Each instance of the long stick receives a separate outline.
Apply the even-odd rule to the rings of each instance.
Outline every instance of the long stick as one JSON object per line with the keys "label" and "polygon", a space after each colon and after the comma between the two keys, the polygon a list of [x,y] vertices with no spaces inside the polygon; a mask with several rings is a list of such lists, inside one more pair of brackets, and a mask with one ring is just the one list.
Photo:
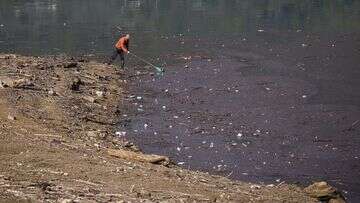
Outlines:
{"label": "long stick", "polygon": [[144,59],[138,56],[137,55],[130,52],[130,54],[131,54],[139,59],[145,63],[152,66],[156,69],[158,70],[160,68],[156,66]]}
{"label": "long stick", "polygon": [[149,65],[156,67],[156,66],[144,59],[136,55],[131,52],[130,53],[130,54],[136,57],[145,63],[147,63]]}

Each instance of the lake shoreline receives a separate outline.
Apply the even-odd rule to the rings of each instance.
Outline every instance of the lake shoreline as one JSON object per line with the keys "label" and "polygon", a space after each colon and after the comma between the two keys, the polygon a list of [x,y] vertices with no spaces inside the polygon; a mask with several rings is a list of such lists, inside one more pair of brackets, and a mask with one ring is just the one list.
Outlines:
{"label": "lake shoreline", "polygon": [[166,200],[201,201],[235,201],[258,202],[268,200],[279,200],[287,202],[316,202],[299,187],[282,183],[277,186],[245,183],[203,173],[185,170],[174,166],[169,167],[132,160],[119,159],[107,153],[107,149],[114,149],[130,151],[138,151],[135,146],[115,134],[113,126],[117,123],[116,117],[122,110],[121,101],[126,93],[122,88],[124,81],[122,74],[115,66],[109,66],[79,58],[71,58],[62,56],[44,57],[29,57],[1,54],[0,59],[2,66],[0,99],[1,115],[1,140],[0,144],[2,164],[0,169],[1,199],[11,201],[47,201],[51,202],[92,201],[114,201],[118,200],[133,201],[162,201]]}

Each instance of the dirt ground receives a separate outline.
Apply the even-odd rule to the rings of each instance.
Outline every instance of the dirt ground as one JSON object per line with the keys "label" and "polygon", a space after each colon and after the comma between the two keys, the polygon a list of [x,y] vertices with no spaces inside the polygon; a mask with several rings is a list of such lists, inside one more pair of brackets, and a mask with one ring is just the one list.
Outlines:
{"label": "dirt ground", "polygon": [[128,93],[123,88],[127,82],[123,74],[114,66],[109,66],[84,59],[61,56],[40,58],[1,54],[0,59],[0,176],[0,200],[7,202],[162,202],[303,202],[317,202],[317,200],[308,196],[302,188],[282,182],[268,185],[260,185],[230,180],[225,177],[210,175],[206,173],[185,170],[171,164],[167,166],[122,159],[110,156],[107,152],[108,148],[132,151],[138,151],[135,146],[115,134],[115,125],[121,121],[119,116],[122,112],[122,98]]}

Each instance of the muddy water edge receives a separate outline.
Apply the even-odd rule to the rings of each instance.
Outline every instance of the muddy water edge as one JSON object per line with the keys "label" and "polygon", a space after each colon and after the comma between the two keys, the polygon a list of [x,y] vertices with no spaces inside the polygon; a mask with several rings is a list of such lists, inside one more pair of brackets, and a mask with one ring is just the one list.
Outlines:
{"label": "muddy water edge", "polygon": [[[360,186],[358,181],[360,177],[359,152],[360,141],[359,136],[360,127],[357,123],[360,117],[360,95],[358,89],[360,85],[360,49],[359,33],[333,34],[327,36],[303,32],[298,30],[284,33],[269,30],[259,32],[255,36],[234,36],[199,38],[188,36],[177,36],[175,46],[183,46],[190,51],[161,56],[168,62],[165,75],[145,74],[151,71],[150,67],[129,70],[130,82],[128,103],[130,111],[123,116],[129,118],[119,126],[127,131],[127,138],[134,141],[144,152],[167,155],[185,168],[219,174],[238,180],[271,183],[286,181],[305,185],[317,180],[325,180],[341,189],[350,202],[360,201]],[[168,40],[164,39],[163,43],[174,44]],[[284,39],[277,42],[272,39]]]}

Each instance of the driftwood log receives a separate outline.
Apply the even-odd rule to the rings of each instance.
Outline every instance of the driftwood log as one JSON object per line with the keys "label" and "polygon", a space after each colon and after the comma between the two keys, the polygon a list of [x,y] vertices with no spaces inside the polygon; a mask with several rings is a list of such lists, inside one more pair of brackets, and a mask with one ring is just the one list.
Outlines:
{"label": "driftwood log", "polygon": [[107,151],[110,156],[118,157],[119,158],[128,160],[132,161],[136,161],[149,163],[156,164],[161,164],[165,165],[169,164],[169,158],[165,156],[155,155],[150,155],[129,151],[118,149],[108,149]]}

